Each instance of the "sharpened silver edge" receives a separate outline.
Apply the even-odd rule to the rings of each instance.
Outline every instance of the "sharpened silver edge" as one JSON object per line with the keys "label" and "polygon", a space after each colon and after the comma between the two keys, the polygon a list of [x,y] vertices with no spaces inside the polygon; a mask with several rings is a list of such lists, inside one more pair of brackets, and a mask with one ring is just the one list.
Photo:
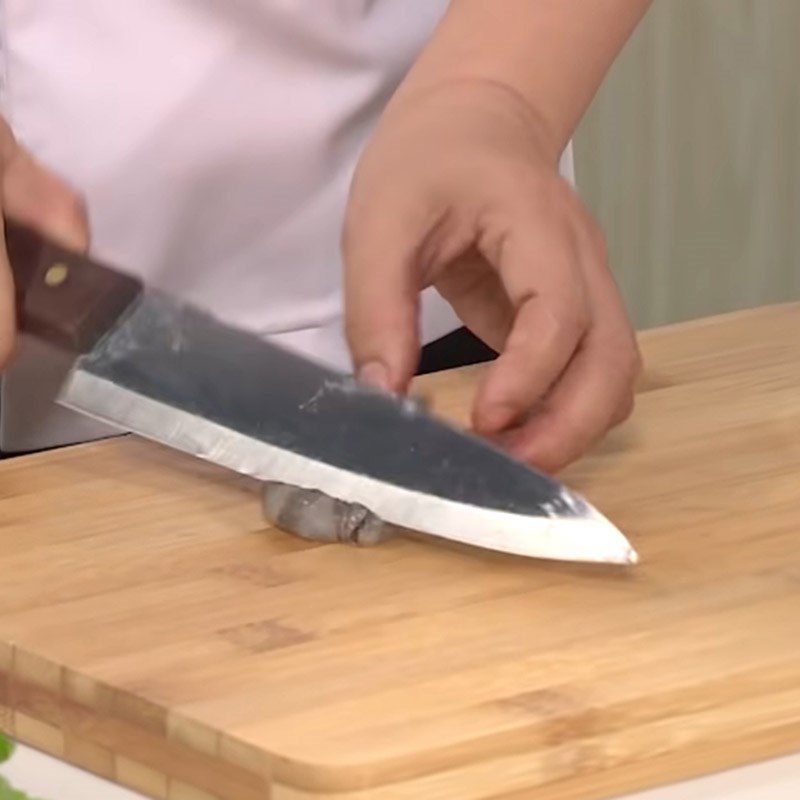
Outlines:
{"label": "sharpened silver edge", "polygon": [[624,564],[636,563],[638,558],[627,538],[589,504],[586,517],[532,517],[453,501],[398,486],[364,475],[355,475],[348,471],[246,436],[233,430],[144,396],[76,368],[65,382],[59,400],[62,405],[147,438],[262,481],[277,481],[319,491],[349,503],[359,503],[390,524],[458,542],[508,553],[545,559]]}

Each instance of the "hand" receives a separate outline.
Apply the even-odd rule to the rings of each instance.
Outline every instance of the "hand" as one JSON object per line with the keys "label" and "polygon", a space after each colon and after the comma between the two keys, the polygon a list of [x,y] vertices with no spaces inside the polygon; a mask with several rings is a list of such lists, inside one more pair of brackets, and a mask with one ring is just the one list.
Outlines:
{"label": "hand", "polygon": [[[81,251],[88,247],[88,222],[83,204],[77,195],[62,181],[39,165],[27,151],[17,143],[7,123],[0,117],[0,225],[4,214],[35,229],[66,247]],[[6,251],[0,237],[0,370],[6,365],[14,350],[16,327],[14,286]]]}
{"label": "hand", "polygon": [[501,442],[514,456],[553,473],[573,460],[633,410],[633,386],[640,364],[636,341],[607,263],[601,233],[568,183],[557,174],[558,155],[536,113],[513,91],[495,83],[471,80],[395,97],[361,159],[351,189],[343,238],[347,334],[358,376],[366,382],[394,392],[405,391],[415,371],[419,352],[418,321],[419,291],[432,284],[453,307],[467,327],[501,354],[487,371],[474,401],[473,424],[478,432]]}

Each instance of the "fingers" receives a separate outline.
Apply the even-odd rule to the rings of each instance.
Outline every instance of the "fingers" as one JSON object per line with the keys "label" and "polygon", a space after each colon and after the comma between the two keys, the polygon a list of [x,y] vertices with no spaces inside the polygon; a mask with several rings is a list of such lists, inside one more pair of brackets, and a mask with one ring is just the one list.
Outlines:
{"label": "fingers", "polygon": [[2,185],[3,207],[5,213],[19,222],[34,228],[63,246],[84,252],[89,246],[89,226],[85,207],[80,197],[61,180],[38,164],[27,151],[17,146],[3,166]]}
{"label": "fingers", "polygon": [[494,261],[515,311],[513,323],[502,353],[490,368],[476,398],[472,423],[478,432],[491,436],[527,416],[562,374],[579,345],[587,327],[588,315],[585,293],[578,269],[576,249],[568,228],[562,225],[551,225],[532,216],[512,226],[500,245],[495,248]]}
{"label": "fingers", "polygon": [[416,260],[418,244],[424,234],[421,222],[397,209],[377,215],[359,207],[357,202],[351,203],[343,241],[346,334],[358,380],[387,391],[404,392],[416,370],[419,354],[418,311],[420,283]]}
{"label": "fingers", "polygon": [[580,221],[580,230],[576,231],[592,317],[589,329],[573,359],[546,399],[544,409],[507,437],[506,442],[513,455],[548,472],[556,472],[580,456],[610,429],[626,419],[632,411],[634,401],[633,390],[641,365],[638,348],[627,318],[622,301],[607,264],[601,237],[591,221],[584,217]]}
{"label": "fingers", "polygon": [[619,348],[613,343],[590,335],[547,400],[544,409],[521,427],[507,435],[505,442],[512,455],[549,473],[557,472],[582,455],[610,429],[624,420],[631,413],[633,406],[633,394],[627,390],[637,365],[626,349]]}
{"label": "fingers", "polygon": [[[8,125],[0,118],[0,230],[3,216],[7,215],[70,248],[84,250],[88,247],[88,223],[84,206],[76,194],[63,182],[40,166],[30,154],[18,145]],[[5,366],[13,353],[16,328],[14,285],[3,236],[0,238],[0,370]]]}

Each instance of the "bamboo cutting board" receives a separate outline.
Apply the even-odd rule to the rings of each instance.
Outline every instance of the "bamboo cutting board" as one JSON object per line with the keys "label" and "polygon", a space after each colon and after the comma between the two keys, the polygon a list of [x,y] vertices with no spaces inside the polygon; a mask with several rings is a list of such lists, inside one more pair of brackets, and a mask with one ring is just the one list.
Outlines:
{"label": "bamboo cutting board", "polygon": [[[35,746],[157,798],[176,800],[421,800],[493,798],[555,800],[602,797],[800,749],[800,306],[783,306],[656,331],[642,336],[648,366],[634,418],[566,476],[629,535],[644,561],[632,570],[544,563],[404,540],[368,549],[312,545],[265,527],[253,486],[229,474],[130,437],[0,463],[0,728]],[[477,372],[468,370],[434,377],[419,385],[440,412],[464,420]]]}

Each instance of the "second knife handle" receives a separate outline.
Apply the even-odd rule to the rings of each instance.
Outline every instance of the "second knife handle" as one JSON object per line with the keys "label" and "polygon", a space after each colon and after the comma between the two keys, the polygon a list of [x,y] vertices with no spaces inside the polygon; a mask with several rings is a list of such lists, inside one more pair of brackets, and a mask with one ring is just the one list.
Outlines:
{"label": "second knife handle", "polygon": [[22,330],[77,354],[88,352],[104,334],[122,312],[139,296],[143,287],[138,279],[92,260],[82,254],[63,248],[27,227],[5,218],[5,241],[15,286],[17,326]]}

